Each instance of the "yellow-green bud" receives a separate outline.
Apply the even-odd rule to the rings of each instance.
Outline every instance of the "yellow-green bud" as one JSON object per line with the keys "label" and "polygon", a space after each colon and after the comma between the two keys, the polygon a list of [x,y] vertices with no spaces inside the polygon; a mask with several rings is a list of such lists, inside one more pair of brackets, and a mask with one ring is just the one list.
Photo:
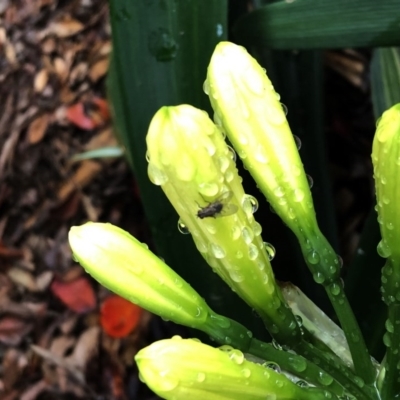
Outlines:
{"label": "yellow-green bud", "polygon": [[376,209],[378,213],[378,218],[382,239],[378,246],[378,253],[387,260],[382,276],[383,292],[384,298],[387,303],[396,302],[400,302],[400,290],[396,289],[396,285],[400,280],[400,209],[399,205],[400,195],[400,103],[385,111],[379,121],[373,143],[372,158],[374,169],[374,173],[377,203]]}
{"label": "yellow-green bud", "polygon": [[150,251],[147,245],[142,243],[125,231],[111,224],[95,223],[90,222],[78,227],[72,227],[69,234],[69,241],[74,257],[88,273],[104,286],[130,301],[166,319],[173,320],[178,323],[193,327],[199,326],[205,322],[210,311],[209,307],[191,286],[181,278],[159,258]]}
{"label": "yellow-green bud", "polygon": [[216,114],[217,125],[221,124],[239,155],[274,209],[289,226],[297,228],[297,218],[311,227],[316,225],[314,208],[307,178],[298,152],[296,143],[287,121],[285,113],[271,82],[262,68],[254,58],[249,55],[245,48],[228,42],[219,42],[213,54],[208,69],[207,79],[204,86]]}
{"label": "yellow-green bud", "polygon": [[75,258],[90,275],[107,288],[136,304],[166,319],[201,330],[208,334],[221,344],[231,344],[243,349],[247,349],[251,340],[251,333],[244,327],[238,323],[213,312],[198,293],[185,281],[148,249],[147,245],[141,243],[124,230],[110,224],[89,222],[79,227],[72,227],[69,234],[69,241]]}
{"label": "yellow-green bud", "polygon": [[[259,187],[275,211],[296,235],[301,245],[304,256],[317,281],[329,283],[339,276],[339,267],[336,256],[318,228],[309,184],[297,148],[296,142],[289,127],[284,110],[270,80],[263,69],[254,58],[250,56],[244,48],[228,42],[220,42],[212,55],[204,88],[209,97],[214,110],[216,123],[221,126]],[[320,267],[321,259],[329,259],[328,266]]]}
{"label": "yellow-green bud", "polygon": [[303,388],[293,383],[283,375],[273,370],[246,360],[243,353],[228,346],[217,349],[191,339],[182,339],[178,337],[159,341],[141,350],[135,357],[140,373],[140,377],[153,391],[164,399],[171,400],[262,400],[268,399],[281,400],[288,400],[292,399],[301,400],[317,400],[336,399],[334,395],[323,390]]}
{"label": "yellow-green bud", "polygon": [[285,305],[279,289],[275,281],[266,249],[261,236],[261,227],[253,217],[253,198],[245,194],[230,149],[226,144],[222,134],[205,112],[188,105],[182,105],[174,107],[163,107],[156,113],[151,122],[147,137],[149,167],[148,171],[151,182],[160,185],[180,217],[180,225],[185,227],[191,234],[198,249],[209,264],[236,292],[268,322],[268,327],[273,335],[279,336],[288,326],[292,339],[299,331],[294,316]]}

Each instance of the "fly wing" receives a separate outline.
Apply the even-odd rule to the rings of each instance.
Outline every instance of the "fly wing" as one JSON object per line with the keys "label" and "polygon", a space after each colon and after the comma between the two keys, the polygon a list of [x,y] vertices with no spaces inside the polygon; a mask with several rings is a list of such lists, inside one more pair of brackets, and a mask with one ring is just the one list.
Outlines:
{"label": "fly wing", "polygon": [[237,212],[239,207],[234,204],[224,204],[222,209],[218,214],[218,216],[228,216],[233,214]]}

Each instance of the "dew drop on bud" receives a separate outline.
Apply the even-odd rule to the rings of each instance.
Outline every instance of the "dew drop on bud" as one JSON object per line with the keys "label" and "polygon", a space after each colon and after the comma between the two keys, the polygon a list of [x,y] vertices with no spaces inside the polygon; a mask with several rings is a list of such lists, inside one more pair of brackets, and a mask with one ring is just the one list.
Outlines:
{"label": "dew drop on bud", "polygon": [[188,228],[183,222],[181,219],[179,219],[177,225],[178,231],[183,234],[188,234],[190,233]]}
{"label": "dew drop on bud", "polygon": [[306,176],[310,190],[312,188],[314,183],[313,178],[309,175],[307,174]]}
{"label": "dew drop on bud", "polygon": [[274,258],[276,254],[276,250],[274,246],[271,244],[267,242],[264,242],[264,246],[268,257],[269,261],[272,261]]}
{"label": "dew drop on bud", "polygon": [[236,162],[237,157],[236,154],[235,150],[232,147],[228,146],[227,146],[229,151],[231,155],[231,157],[234,162]]}
{"label": "dew drop on bud", "polygon": [[293,136],[293,137],[295,141],[297,149],[298,150],[300,150],[302,145],[301,139],[298,136],[294,135]]}

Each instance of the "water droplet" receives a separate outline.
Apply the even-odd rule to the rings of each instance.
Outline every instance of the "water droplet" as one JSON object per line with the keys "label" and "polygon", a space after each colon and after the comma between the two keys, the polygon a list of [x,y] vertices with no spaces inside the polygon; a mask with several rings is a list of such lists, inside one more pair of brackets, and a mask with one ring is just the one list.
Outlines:
{"label": "water droplet", "polygon": [[226,253],[223,248],[214,243],[211,243],[210,246],[210,251],[214,256],[215,258],[220,259],[224,258],[226,255]]}
{"label": "water droplet", "polygon": [[241,373],[245,378],[249,378],[251,375],[251,370],[247,368],[243,368],[245,369],[241,370]]}
{"label": "water droplet", "polygon": [[310,190],[312,188],[314,183],[313,178],[309,175],[307,174],[306,176]]}
{"label": "water droplet", "polygon": [[310,264],[315,265],[319,263],[320,262],[320,258],[319,253],[315,250],[311,250],[307,255],[307,259]]}
{"label": "water droplet", "polygon": [[295,314],[295,318],[297,322],[298,326],[302,327],[301,326],[303,325],[303,321],[301,317],[302,316],[296,315]]}
{"label": "water droplet", "polygon": [[183,222],[180,218],[177,223],[178,231],[183,234],[188,234],[190,233],[188,228]]}
{"label": "water droplet", "polygon": [[231,157],[234,163],[235,162],[236,162],[237,157],[236,154],[235,150],[232,147],[228,146],[227,147],[231,155]]}
{"label": "water droplet", "polygon": [[254,238],[254,234],[253,230],[250,229],[246,226],[242,228],[242,236],[246,244],[250,244]]}
{"label": "water droplet", "polygon": [[[282,350],[282,346],[274,339],[272,340],[272,344],[275,348],[276,349],[278,350]],[[274,365],[278,365],[276,364],[274,363]]]}
{"label": "water droplet", "polygon": [[299,189],[295,189],[294,192],[294,201],[297,202],[301,202],[304,198],[305,195],[304,194],[303,190]]}
{"label": "water droplet", "polygon": [[354,379],[354,381],[357,385],[358,386],[361,388],[364,387],[365,383],[364,383],[363,379],[357,376],[355,376]]}
{"label": "water droplet", "polygon": [[205,373],[200,372],[198,373],[196,378],[197,382],[201,382],[200,383],[205,381],[206,377]]}
{"label": "water droplet", "polygon": [[203,84],[203,90],[206,95],[209,95],[210,89],[208,80],[206,79]]}
{"label": "water droplet", "polygon": [[148,42],[148,47],[151,54],[155,57],[157,61],[164,62],[173,60],[176,56],[178,52],[179,47],[178,45],[172,36],[167,30],[163,28],[159,28],[158,30],[152,32],[149,37]]}
{"label": "water droplet", "polygon": [[148,166],[148,175],[152,183],[159,186],[164,185],[168,180],[168,178],[166,174],[155,166],[154,164],[150,163]]}
{"label": "water droplet", "polygon": [[286,116],[288,113],[288,109],[286,105],[282,103],[280,103],[283,111]]}
{"label": "water droplet", "polygon": [[339,285],[335,283],[334,283],[329,286],[329,288],[330,292],[334,295],[336,296],[341,293],[341,289]]}
{"label": "water droplet", "polygon": [[298,356],[296,357],[291,357],[289,358],[289,362],[297,372],[301,372],[305,371],[307,367],[307,363],[305,359]]}
{"label": "water droplet", "polygon": [[394,224],[392,222],[388,222],[386,225],[386,227],[390,230],[394,230]]}
{"label": "water droplet", "polygon": [[299,149],[300,151],[302,144],[301,140],[298,136],[294,135],[293,136],[294,140],[298,151]]}
{"label": "water droplet", "polygon": [[241,351],[234,349],[233,348],[230,352],[229,357],[233,362],[239,365],[241,365],[244,361],[244,355]]}
{"label": "water droplet", "polygon": [[267,242],[264,242],[264,247],[266,251],[269,261],[272,261],[274,258],[276,254],[276,250],[274,246],[271,244]]}
{"label": "water droplet", "polygon": [[262,228],[260,224],[259,223],[255,221],[252,225],[252,228],[255,236],[259,236],[262,232]]}
{"label": "water droplet", "polygon": [[276,187],[273,191],[274,195],[278,197],[281,197],[285,195],[285,191],[283,187],[280,186]]}
{"label": "water droplet", "polygon": [[325,372],[321,371],[322,372],[319,372],[318,380],[322,385],[326,386],[330,385],[333,381],[333,378]]}
{"label": "water droplet", "polygon": [[244,281],[244,277],[239,271],[235,270],[229,270],[229,273],[230,277],[234,282],[239,283]]}
{"label": "water droplet", "polygon": [[255,159],[261,163],[266,164],[269,162],[269,159],[266,151],[263,145],[257,145],[254,155]]}
{"label": "water droplet", "polygon": [[198,185],[198,190],[201,195],[202,196],[207,198],[208,197],[212,198],[218,195],[220,188],[218,184],[216,183],[203,182]]}
{"label": "water droplet", "polygon": [[259,253],[257,246],[252,243],[250,243],[248,249],[248,255],[250,260],[255,260],[257,257]]}
{"label": "water droplet", "polygon": [[382,239],[379,243],[377,247],[377,251],[380,256],[384,258],[388,258],[391,254],[391,251],[389,247],[384,239]]}
{"label": "water droplet", "polygon": [[217,37],[221,37],[223,34],[223,25],[219,23],[216,26],[216,33]]}
{"label": "water droplet", "polygon": [[313,278],[315,282],[321,284],[325,281],[325,277],[324,276],[321,272],[318,272],[313,274]]}
{"label": "water droplet", "polygon": [[225,156],[220,156],[217,161],[218,161],[219,166],[220,170],[223,174],[226,172],[229,167],[230,163],[229,159]]}
{"label": "water droplet", "polygon": [[[270,362],[263,364],[266,368],[273,370],[276,372],[280,373],[281,371],[281,369],[279,365],[273,362]],[[280,349],[281,351],[282,349],[281,345],[280,347],[279,345]]]}
{"label": "water droplet", "polygon": [[298,380],[296,383],[296,385],[301,386],[299,387],[307,388],[309,385],[306,381],[302,380]]}
{"label": "water droplet", "polygon": [[256,212],[258,209],[259,203],[258,205],[258,200],[254,197],[250,195],[246,195],[243,197],[242,204],[243,210],[248,214],[252,214]]}
{"label": "water droplet", "polygon": [[241,251],[237,251],[235,255],[236,257],[236,258],[240,259],[243,258],[243,252]]}
{"label": "water droplet", "polygon": [[237,226],[236,224],[232,226],[231,231],[231,237],[234,241],[238,239],[239,239],[240,235],[241,235],[241,231],[238,225]]}
{"label": "water droplet", "polygon": [[394,331],[394,326],[392,322],[388,319],[387,319],[385,323],[386,330],[391,333],[395,332]]}

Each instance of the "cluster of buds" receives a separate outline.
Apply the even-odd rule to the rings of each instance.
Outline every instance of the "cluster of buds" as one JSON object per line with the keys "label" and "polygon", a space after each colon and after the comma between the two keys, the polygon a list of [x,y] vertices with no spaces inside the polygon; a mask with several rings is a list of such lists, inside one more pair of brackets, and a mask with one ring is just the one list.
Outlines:
{"label": "cluster of buds", "polygon": [[[300,327],[292,311],[287,305],[273,274],[270,261],[273,247],[262,240],[260,225],[254,217],[258,201],[244,191],[235,163],[236,154],[225,142],[226,135],[274,210],[297,236],[306,261],[317,282],[326,285],[337,285],[341,263],[318,227],[308,181],[282,106],[264,70],[242,47],[224,41],[217,46],[210,63],[204,88],[215,111],[215,122],[205,112],[188,105],[162,107],[152,118],[147,137],[148,173],[151,181],[161,187],[179,216],[178,227],[182,233],[190,233],[197,248],[208,264],[244,301],[260,315],[271,335],[279,343],[292,347],[303,340]],[[336,399],[335,394],[319,388],[300,387],[280,373],[245,359],[243,352],[254,347],[251,333],[238,323],[215,313],[195,290],[143,244],[123,230],[109,224],[88,223],[70,230],[70,243],[76,260],[99,282],[119,295],[164,318],[205,332],[225,348],[216,349],[194,340],[175,338],[157,342],[139,352],[136,357],[142,379],[158,394],[167,399],[286,399]],[[393,199],[400,197],[399,188],[392,184],[400,175],[400,104],[385,113],[380,122],[374,143],[373,156],[382,239],[378,249],[381,255],[388,259],[383,276],[384,297],[387,303],[400,302],[400,294],[395,283],[400,279],[400,251],[396,241],[400,234],[400,211]]]}

